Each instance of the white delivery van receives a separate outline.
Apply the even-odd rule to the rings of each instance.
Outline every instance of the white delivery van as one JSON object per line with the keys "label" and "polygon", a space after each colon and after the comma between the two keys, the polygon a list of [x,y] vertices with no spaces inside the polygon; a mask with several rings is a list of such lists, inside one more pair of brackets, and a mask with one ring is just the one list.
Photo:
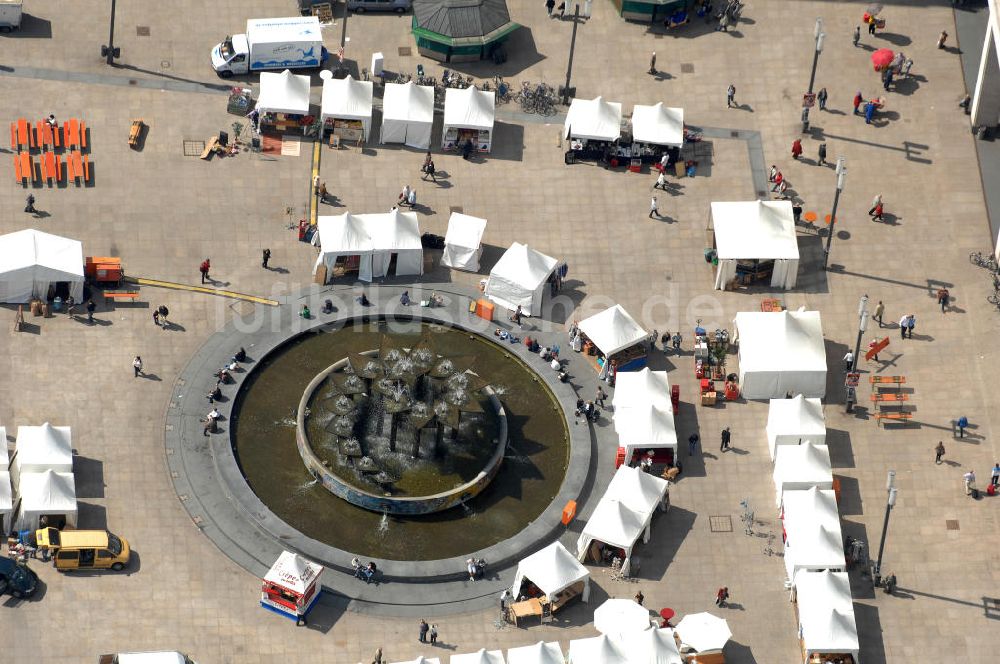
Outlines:
{"label": "white delivery van", "polygon": [[197,664],[195,662],[179,652],[175,651],[159,651],[155,652],[140,652],[99,655],[99,664]]}
{"label": "white delivery van", "polygon": [[19,0],[15,1],[7,0],[0,0],[0,32],[6,33],[21,26],[23,3]]}
{"label": "white delivery van", "polygon": [[248,20],[246,33],[233,35],[214,47],[211,54],[213,68],[224,78],[256,71],[320,67],[329,56],[324,46],[319,20],[317,16],[300,16],[296,17]]}

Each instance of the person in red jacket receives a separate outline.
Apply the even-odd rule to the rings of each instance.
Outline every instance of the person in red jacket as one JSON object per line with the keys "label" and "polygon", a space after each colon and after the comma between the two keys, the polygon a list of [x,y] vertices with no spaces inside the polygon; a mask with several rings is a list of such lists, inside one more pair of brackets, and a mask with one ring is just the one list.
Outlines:
{"label": "person in red jacket", "polygon": [[772,187],[772,191],[777,191],[780,187],[783,181],[783,177],[782,172],[778,171],[774,179],[774,183]]}
{"label": "person in red jacket", "polygon": [[209,278],[209,273],[211,266],[210,261],[207,257],[201,264],[199,268],[201,275],[201,283],[204,284]]}
{"label": "person in red jacket", "polygon": [[856,115],[858,114],[858,110],[863,100],[862,93],[858,91],[853,100],[853,114]]}
{"label": "person in red jacket", "polygon": [[798,160],[803,151],[800,139],[794,139],[791,149],[792,158]]}

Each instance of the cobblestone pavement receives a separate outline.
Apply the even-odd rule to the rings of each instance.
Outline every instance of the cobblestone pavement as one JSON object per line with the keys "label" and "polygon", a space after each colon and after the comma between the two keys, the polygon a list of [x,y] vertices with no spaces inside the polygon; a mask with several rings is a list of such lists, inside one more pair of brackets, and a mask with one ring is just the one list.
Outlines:
{"label": "cobblestone pavement", "polygon": [[[702,144],[697,178],[679,180],[676,195],[660,195],[662,219],[647,219],[652,177],[562,163],[560,115],[543,122],[500,110],[495,154],[470,164],[453,155],[436,155],[441,184],[418,183],[419,152],[379,146],[322,152],[322,177],[344,207],[358,213],[388,209],[403,183],[418,187],[422,230],[443,234],[451,206],[489,219],[484,271],[515,238],[570,263],[567,291],[579,311],[557,313],[557,324],[619,302],[651,328],[689,331],[698,317],[710,328],[729,325],[736,311],[756,309],[764,292],[715,293],[703,258],[709,201],[755,198],[751,168],[778,163],[805,209],[827,215],[834,191],[834,172],[814,164],[819,142],[849,161],[829,273],[816,270],[823,237],[803,227],[801,288],[783,296],[787,306],[822,310],[831,370],[826,410],[846,532],[865,537],[874,549],[882,532],[885,472],[895,468],[900,497],[891,520],[883,565],[900,580],[896,596],[874,595],[854,573],[855,604],[865,663],[910,661],[927,655],[985,662],[998,615],[984,600],[1000,596],[995,501],[966,499],[960,477],[970,467],[983,479],[998,458],[988,382],[999,358],[993,339],[999,313],[986,304],[989,277],[966,257],[990,246],[981,185],[966,118],[954,106],[964,93],[957,47],[935,49],[939,30],[955,31],[951,9],[934,5],[886,3],[887,31],[852,48],[850,37],[865,2],[751,2],[737,28],[721,34],[697,23],[663,37],[614,17],[611,3],[598,0],[592,18],[580,26],[573,77],[579,94],[624,102],[683,105],[689,124],[759,133],[765,162],[752,164],[744,138],[714,138]],[[164,415],[172,383],[200,343],[247,305],[207,296],[144,287],[141,304],[100,307],[94,327],[65,317],[29,318],[29,330],[1,340],[0,420],[8,429],[47,421],[74,427],[81,526],[108,527],[133,542],[138,561],[126,574],[60,574],[36,564],[45,588],[32,602],[5,601],[0,609],[8,657],[59,662],[91,661],[105,651],[178,648],[204,663],[318,659],[353,664],[383,645],[389,661],[554,640],[594,635],[588,607],[576,606],[555,626],[496,630],[492,611],[441,618],[439,647],[418,647],[415,622],[325,609],[300,630],[257,607],[258,582],[201,536],[173,493],[164,458]],[[120,255],[132,275],[196,283],[200,259],[211,256],[215,280],[236,291],[279,297],[308,285],[315,252],[288,229],[309,201],[309,145],[297,157],[241,156],[207,162],[183,155],[183,140],[203,140],[234,122],[207,59],[210,47],[252,17],[290,14],[291,1],[119,3],[117,37],[123,65],[109,69],[98,56],[108,30],[105,4],[35,1],[25,7],[32,17],[21,36],[4,36],[0,91],[8,118],[83,117],[89,127],[95,186],[34,188],[38,219],[21,213],[26,192],[8,175],[0,186],[0,232],[33,227],[83,240],[86,255]],[[782,586],[783,565],[739,529],[739,499],[750,498],[767,531],[778,533],[765,439],[766,403],[731,403],[714,409],[691,405],[696,387],[689,355],[654,357],[681,387],[680,438],[700,429],[705,443],[672,493],[673,510],[657,519],[640,574],[647,606],[685,613],[709,610],[716,587],[728,584],[735,606],[723,612],[735,633],[726,655],[731,662],[794,662],[797,649],[793,609]],[[865,370],[906,374],[919,420],[906,429],[877,429],[865,404],[845,414],[839,360],[855,340],[857,300],[862,293],[886,303],[886,321],[916,312],[918,333],[909,341],[892,340],[883,362]],[[511,1],[512,16],[523,25],[502,72],[511,80],[563,80],[571,25],[546,18],[542,2]],[[397,49],[413,46],[407,17],[369,15],[348,19],[348,57],[365,66],[373,50],[385,52],[387,68],[412,71],[421,60],[432,76],[441,68]],[[913,78],[898,82],[879,121],[869,126],[851,115],[850,100],[858,89],[871,96],[882,90],[868,63],[872,47],[902,48],[914,61]],[[827,37],[815,80],[830,91],[829,110],[815,113],[802,161],[789,159],[790,142],[799,135],[799,96],[808,82],[814,17],[824,16]],[[592,608],[606,596],[632,597],[636,585],[615,583],[597,569]],[[128,122],[138,116],[150,125],[143,151],[127,149]],[[864,214],[874,193],[885,195],[887,223],[873,224]],[[720,455],[712,446],[722,426],[732,426],[735,452]],[[436,269],[427,277],[472,286],[480,277]],[[170,306],[173,331],[152,326],[151,306]],[[950,422],[964,413],[973,424],[970,437],[953,439]],[[933,293],[944,283],[955,298],[947,313],[937,310]],[[708,516],[732,516],[734,533],[711,533]],[[141,354],[150,376],[133,380],[129,361]],[[939,439],[948,447],[944,465],[934,465],[932,451]],[[723,104],[730,81],[737,87],[738,110]],[[272,248],[271,272],[258,265],[263,247]],[[340,20],[326,34],[331,49],[339,42]],[[662,76],[645,74],[653,50]],[[478,75],[492,69],[478,65],[460,68]],[[15,309],[3,308],[9,330]]]}

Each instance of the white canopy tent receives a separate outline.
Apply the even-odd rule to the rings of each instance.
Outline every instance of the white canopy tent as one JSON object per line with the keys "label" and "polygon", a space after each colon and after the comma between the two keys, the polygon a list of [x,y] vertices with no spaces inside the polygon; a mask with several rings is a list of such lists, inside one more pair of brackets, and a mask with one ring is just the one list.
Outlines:
{"label": "white canopy tent", "polygon": [[445,98],[442,144],[446,146],[454,141],[449,141],[449,130],[452,130],[452,135],[457,135],[460,130],[472,130],[478,133],[478,140],[474,142],[478,151],[490,151],[492,142],[491,138],[495,117],[495,92],[487,92],[471,86],[467,88],[447,88]]}
{"label": "white canopy tent", "polygon": [[768,418],[766,429],[772,461],[776,458],[778,445],[798,445],[806,441],[821,444],[825,443],[826,427],[822,404],[820,398],[807,398],[800,394],[791,399],[772,399],[769,404]]}
{"label": "white canopy tent", "polygon": [[321,118],[326,128],[332,130],[335,120],[348,120],[361,122],[363,129],[363,137],[366,141],[370,135],[372,119],[373,91],[373,83],[369,81],[358,81],[349,75],[342,79],[331,78],[324,81],[322,93],[321,112]]}
{"label": "white canopy tent", "polygon": [[826,655],[839,654],[851,654],[855,662],[859,662],[859,641],[848,574],[844,572],[824,571],[804,571],[796,574],[795,581],[800,638],[805,654],[804,661],[808,662],[813,653]]}
{"label": "white canopy tent", "polygon": [[600,96],[592,100],[578,99],[572,100],[564,125],[564,136],[568,138],[603,141],[614,141],[620,137],[622,113],[621,103],[615,102],[607,102]]}
{"label": "white canopy tent", "polygon": [[71,428],[64,426],[53,426],[47,422],[39,426],[18,426],[16,451],[11,468],[16,481],[21,473],[38,472],[49,470],[68,473],[72,472],[73,458]]}
{"label": "white canopy tent", "polygon": [[507,664],[565,664],[565,658],[558,642],[539,642],[532,645],[507,649]]}
{"label": "white canopy tent", "polygon": [[722,290],[737,276],[737,261],[742,260],[774,261],[770,284],[772,288],[792,289],[796,283],[799,260],[799,252],[791,201],[758,201],[740,202],[711,202],[711,212],[718,263],[715,282],[715,289]]}
{"label": "white canopy tent", "polygon": [[833,489],[833,479],[828,446],[807,442],[800,445],[781,445],[776,456],[773,475],[776,491],[776,503],[780,506],[784,492],[796,490],[805,490],[815,487],[821,489]]}
{"label": "white canopy tent", "polygon": [[683,644],[700,653],[715,651],[721,651],[732,636],[731,631],[726,620],[709,613],[705,612],[686,615],[680,622],[675,629]]}
{"label": "white canopy tent", "polygon": [[267,112],[300,115],[308,114],[310,99],[310,76],[293,74],[287,69],[280,73],[266,72],[260,72],[260,91],[257,102],[256,107],[262,113]]}
{"label": "white canopy tent", "polygon": [[7,443],[6,427],[0,425],[0,470],[8,470],[10,458]]}
{"label": "white canopy tent", "polygon": [[577,542],[577,559],[584,562],[592,542],[597,541],[624,550],[625,558],[621,566],[622,574],[628,574],[630,566],[632,550],[639,538],[643,537],[643,542],[648,542],[650,534],[649,519],[642,514],[634,512],[615,500],[602,498],[585,526]]}
{"label": "white canopy tent", "polygon": [[388,276],[392,258],[396,256],[395,275],[422,275],[423,263],[423,250],[420,239],[420,232],[416,213],[395,210],[388,213],[354,215],[349,212],[336,216],[322,216],[318,218],[318,233],[314,242],[322,245],[316,264],[316,269],[325,265],[329,275],[338,258],[359,256],[359,279],[365,281]]}
{"label": "white canopy tent", "polygon": [[743,396],[748,399],[777,399],[791,392],[809,397],[824,397],[826,389],[827,367],[820,313],[815,311],[740,312],[735,317],[736,338],[739,343],[739,378]]}
{"label": "white canopy tent", "polygon": [[651,106],[645,105],[634,105],[632,119],[632,135],[636,142],[679,147],[683,144],[684,118],[684,112],[682,108],[666,107],[661,102]]}
{"label": "white canopy tent", "polygon": [[392,664],[441,664],[440,658],[434,657],[427,658],[419,655],[416,659],[403,662],[397,662]]}
{"label": "white canopy tent", "polygon": [[674,637],[674,630],[667,628],[650,628],[643,632],[631,635],[624,641],[623,646],[628,658],[629,664],[683,664],[683,660]]}
{"label": "white canopy tent", "polygon": [[612,403],[616,412],[621,408],[632,408],[650,405],[665,409],[672,409],[670,398],[670,384],[666,371],[654,371],[647,368],[632,372],[622,372],[616,376],[615,387]]}
{"label": "white canopy tent", "polygon": [[450,660],[450,664],[506,664],[501,650],[496,650],[488,651],[484,649],[481,649],[474,653],[451,655]]}
{"label": "white canopy tent", "polygon": [[522,243],[514,242],[498,261],[490,273],[484,293],[488,299],[512,310],[521,305],[524,312],[532,316],[541,315],[542,303],[548,280],[558,265],[557,260],[532,249]]}
{"label": "white canopy tent", "polygon": [[518,562],[511,594],[517,597],[523,580],[528,579],[551,599],[565,589],[582,582],[582,598],[584,602],[589,601],[590,583],[589,572],[561,543],[557,541]]}
{"label": "white canopy tent", "polygon": [[11,517],[13,510],[13,494],[10,474],[5,470],[0,470],[0,533],[5,533],[11,531]]}
{"label": "white canopy tent", "polygon": [[52,470],[41,472],[22,472],[18,482],[18,514],[15,528],[19,530],[28,529],[33,530],[39,528],[40,517],[63,517],[68,525],[75,526],[77,521],[77,504],[74,477],[72,473],[57,472]]}
{"label": "white canopy tent", "polygon": [[429,149],[431,141],[431,134],[434,117],[434,88],[429,86],[420,86],[411,81],[405,84],[387,83],[384,87],[381,134],[381,143],[402,143],[413,148]]}
{"label": "white canopy tent", "polygon": [[482,238],[487,224],[487,220],[457,212],[452,212],[445,237],[445,245],[441,261],[445,265],[453,268],[475,272],[480,269],[480,258],[482,251]]}
{"label": "white canopy tent", "polygon": [[573,664],[631,664],[623,647],[617,640],[603,634],[595,637],[571,640],[569,644],[568,663]]}
{"label": "white canopy tent", "polygon": [[638,468],[623,465],[617,469],[604,495],[604,500],[616,500],[632,511],[644,516],[646,520],[650,519],[657,509],[664,510],[664,501],[669,485],[666,480],[646,472]]}
{"label": "white canopy tent", "polygon": [[[677,437],[672,409],[670,405],[656,406],[647,403],[634,407],[616,407],[613,416],[615,429],[619,437],[619,447],[625,450],[624,458],[627,464],[636,450],[643,450],[667,448],[677,452]],[[622,377],[630,372],[617,374]]]}
{"label": "white canopy tent", "polygon": [[579,323],[579,328],[607,358],[623,350],[645,341],[649,335],[628,313],[622,306],[617,304],[609,308],[585,319]]}
{"label": "white canopy tent", "polygon": [[34,298],[47,299],[49,288],[64,282],[68,285],[68,294],[79,303],[83,300],[84,270],[84,258],[81,242],[31,229],[27,229],[0,236],[0,303],[25,303]]}
{"label": "white canopy tent", "polygon": [[846,569],[839,514],[834,491],[814,488],[806,490],[784,491],[782,503],[785,538],[784,560],[788,579],[793,581],[800,570]]}
{"label": "white canopy tent", "polygon": [[283,551],[264,577],[265,582],[276,584],[299,594],[304,594],[315,582],[324,569],[321,565],[310,561],[300,555],[287,551]]}
{"label": "white canopy tent", "polygon": [[610,598],[594,610],[594,628],[605,635],[628,638],[650,628],[650,611],[631,599],[617,598]]}

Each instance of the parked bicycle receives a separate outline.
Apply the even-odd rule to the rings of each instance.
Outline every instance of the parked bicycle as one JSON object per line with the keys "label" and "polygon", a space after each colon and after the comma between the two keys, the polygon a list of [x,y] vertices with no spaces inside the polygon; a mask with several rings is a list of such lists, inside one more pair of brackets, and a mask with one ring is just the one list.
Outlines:
{"label": "parked bicycle", "polygon": [[978,266],[989,270],[996,273],[998,270],[998,264],[996,258],[993,254],[984,254],[981,252],[977,251],[971,253],[969,257],[971,263]]}
{"label": "parked bicycle", "polygon": [[987,301],[991,304],[1000,307],[1000,278],[995,273],[993,276],[993,285],[994,289],[993,293],[987,296]]}

